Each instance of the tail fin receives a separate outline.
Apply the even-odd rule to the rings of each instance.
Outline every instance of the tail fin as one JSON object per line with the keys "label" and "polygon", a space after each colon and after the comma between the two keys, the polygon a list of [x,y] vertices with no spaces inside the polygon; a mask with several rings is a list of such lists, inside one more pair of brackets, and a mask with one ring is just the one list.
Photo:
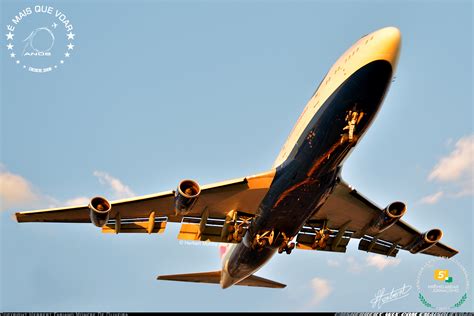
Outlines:
{"label": "tail fin", "polygon": [[[158,276],[158,280],[178,281],[185,282],[209,283],[214,284],[219,284],[221,276],[221,271],[213,271],[211,272],[194,273],[186,274],[168,275]],[[252,275],[237,283],[236,285],[257,287],[278,288],[283,288],[287,285],[270,280],[262,278],[257,276]]]}

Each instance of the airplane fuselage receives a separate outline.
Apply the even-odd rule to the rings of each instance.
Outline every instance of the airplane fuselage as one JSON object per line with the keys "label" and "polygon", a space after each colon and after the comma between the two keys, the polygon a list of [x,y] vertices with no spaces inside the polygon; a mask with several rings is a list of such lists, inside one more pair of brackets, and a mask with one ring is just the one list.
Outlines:
{"label": "airplane fuselage", "polygon": [[[242,243],[232,248],[223,260],[221,287],[227,288],[254,273],[270,259],[281,245],[296,236],[305,223],[315,214],[328,198],[336,183],[344,161],[371,124],[376,115],[391,82],[398,57],[400,37],[399,31],[394,28],[385,28],[363,37],[350,48],[332,67],[308,103],[290,135],[275,163],[275,176],[269,190],[261,202],[258,212],[250,225]],[[256,241],[262,236],[271,236],[263,246],[255,247]]]}

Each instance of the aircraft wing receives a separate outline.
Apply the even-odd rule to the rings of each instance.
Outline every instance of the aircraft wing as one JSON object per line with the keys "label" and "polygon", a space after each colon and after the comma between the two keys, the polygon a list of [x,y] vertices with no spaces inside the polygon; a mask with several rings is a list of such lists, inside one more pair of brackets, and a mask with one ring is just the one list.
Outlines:
{"label": "aircraft wing", "polygon": [[[302,230],[298,236],[299,242],[298,248],[307,249],[315,249],[309,246],[314,239],[313,235],[325,226],[329,229],[330,233],[326,242],[321,245],[325,247],[321,250],[344,252],[351,238],[360,238],[359,249],[365,251],[395,257],[400,249],[408,250],[414,253],[420,252],[425,254],[450,258],[459,252],[437,241],[433,246],[423,249],[420,244],[423,240],[423,234],[402,220],[399,220],[381,232],[374,231],[370,226],[376,218],[380,218],[384,211],[359,193],[345,182],[341,180],[337,185],[327,201]],[[422,251],[416,251],[416,243]]]}
{"label": "aircraft wing", "polygon": [[[225,219],[229,212],[233,210],[244,210],[247,216],[252,217],[257,211],[259,205],[269,188],[274,176],[275,170],[264,173],[203,186],[201,188],[201,194],[191,212],[185,215],[175,214],[175,208],[174,191],[168,191],[155,194],[120,200],[110,202],[111,206],[109,221],[103,228],[103,233],[120,232],[149,233],[154,232],[159,233],[163,232],[166,222],[181,222],[187,218],[191,218],[191,224],[182,226],[182,239],[194,239],[201,238],[198,225],[194,225],[204,217],[203,228],[211,218],[218,219]],[[49,222],[72,223],[91,223],[89,205],[39,210],[15,213],[16,221],[21,222]],[[215,231],[215,225],[210,225],[207,229],[211,235],[221,235],[220,231]]]}

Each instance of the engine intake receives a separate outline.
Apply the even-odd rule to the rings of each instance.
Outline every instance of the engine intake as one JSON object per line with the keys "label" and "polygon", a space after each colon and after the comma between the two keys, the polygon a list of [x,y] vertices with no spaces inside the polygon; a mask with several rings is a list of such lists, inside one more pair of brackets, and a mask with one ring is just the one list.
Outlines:
{"label": "engine intake", "polygon": [[405,213],[407,209],[405,203],[397,201],[390,204],[384,209],[382,213],[373,220],[369,228],[368,233],[377,234],[387,229],[397,222]]}
{"label": "engine intake", "polygon": [[441,230],[439,229],[432,229],[422,234],[414,240],[414,241],[408,248],[409,251],[414,254],[417,253],[424,251],[433,246],[440,240],[443,234]]}
{"label": "engine intake", "polygon": [[91,200],[88,206],[90,211],[90,217],[91,221],[95,226],[99,227],[103,227],[108,221],[110,214],[111,209],[111,205],[109,201],[102,197],[95,197],[91,199]]}
{"label": "engine intake", "polygon": [[200,187],[198,183],[192,180],[182,180],[179,184],[175,193],[175,205],[176,215],[181,214],[186,214],[190,212],[194,206],[198,199],[201,192]]}

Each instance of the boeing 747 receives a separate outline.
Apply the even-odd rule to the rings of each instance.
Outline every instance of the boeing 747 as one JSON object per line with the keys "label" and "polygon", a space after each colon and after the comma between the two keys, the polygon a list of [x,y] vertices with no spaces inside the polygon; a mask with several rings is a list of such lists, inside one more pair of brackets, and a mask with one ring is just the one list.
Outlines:
{"label": "boeing 747", "polygon": [[222,248],[223,265],[221,271],[161,276],[157,279],[220,284],[222,288],[238,285],[283,288],[284,284],[258,277],[253,274],[277,253],[291,253],[294,248],[316,251],[345,252],[350,239],[359,239],[358,250],[394,257],[400,250],[450,258],[458,252],[441,243],[442,231],[436,228],[421,233],[401,219],[407,210],[405,203],[396,201],[383,208],[374,204],[340,178],[343,164],[372,123],[391,84],[399,56],[401,37],[400,31],[394,27],[386,27],[362,37],[342,55],[330,69],[308,102],[272,167],[269,171],[237,179],[201,186],[194,180],[182,180],[175,190],[111,202],[102,197],[93,197],[88,205],[15,213],[18,222],[42,222],[91,223],[101,228],[103,233],[143,233],[152,234],[163,233],[168,222],[181,224],[178,239],[225,243],[231,246]]}

